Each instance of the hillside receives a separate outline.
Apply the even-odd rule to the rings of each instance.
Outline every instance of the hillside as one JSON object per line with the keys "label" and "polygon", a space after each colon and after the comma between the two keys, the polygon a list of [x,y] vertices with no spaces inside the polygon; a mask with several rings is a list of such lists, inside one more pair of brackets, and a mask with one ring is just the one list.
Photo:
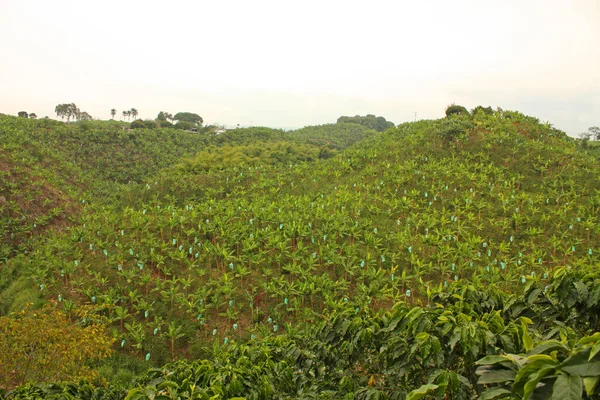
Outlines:
{"label": "hillside", "polygon": [[[134,187],[139,183],[147,181],[165,169],[197,154],[202,149],[255,143],[260,140],[266,143],[278,141],[285,144],[291,141],[304,143],[317,157],[325,151],[329,154],[346,147],[363,137],[369,131],[351,124],[341,130],[334,130],[338,136],[322,135],[318,127],[305,128],[296,135],[267,128],[234,129],[221,135],[199,135],[173,129],[128,129],[125,124],[113,121],[86,121],[70,125],[51,120],[38,120],[1,116],[0,121],[0,172],[3,178],[0,182],[0,207],[1,212],[0,229],[0,260],[6,261],[9,257],[29,249],[25,244],[48,226],[59,228],[69,225],[70,216],[77,214],[81,204],[89,200],[113,203],[129,190],[122,186]],[[330,137],[334,140],[326,143],[322,141]]]}
{"label": "hillside", "polygon": [[59,230],[68,224],[70,217],[78,213],[78,191],[77,170],[70,165],[63,164],[56,152],[38,146],[35,140],[24,137],[22,123],[16,118],[2,117],[0,123],[0,264],[16,254],[27,251],[29,242],[33,243],[39,234],[46,232],[49,227]]}
{"label": "hillside", "polygon": [[[548,363],[547,375],[522,378],[536,383],[548,376],[538,395],[551,391],[563,366],[567,375],[588,377],[584,392],[592,396],[598,375],[585,375],[585,362],[574,357],[581,352],[595,367],[597,334],[577,344],[578,339],[597,332],[600,289],[596,267],[600,250],[600,169],[596,157],[559,131],[519,112],[501,111],[404,124],[379,133],[348,123],[309,127],[291,133],[254,127],[217,136],[202,136],[168,130],[136,130],[130,133],[101,123],[74,127],[58,123],[0,118],[2,131],[12,145],[2,147],[0,170],[23,171],[1,194],[18,208],[7,214],[11,220],[32,207],[17,192],[29,193],[45,206],[38,214],[53,215],[43,237],[26,255],[15,243],[0,268],[13,274],[0,297],[0,312],[19,311],[28,300],[51,302],[68,312],[84,307],[88,314],[76,324],[103,323],[112,335],[116,357],[101,366],[101,376],[114,383],[108,390],[82,386],[71,389],[88,399],[92,392],[119,399],[129,390],[130,398],[145,398],[156,392],[170,398],[197,390],[196,398],[402,398],[424,394],[438,398],[470,398],[489,389],[485,398],[519,398],[521,388],[509,386],[521,364],[508,368],[507,359],[483,357],[513,354],[524,357],[559,348]],[[126,365],[163,367],[117,389],[117,375]],[[28,387],[10,395],[16,398],[53,388]],[[58,204],[69,211],[68,225],[51,212]],[[485,373],[505,374],[501,380]],[[39,175],[44,183],[33,185]]]}

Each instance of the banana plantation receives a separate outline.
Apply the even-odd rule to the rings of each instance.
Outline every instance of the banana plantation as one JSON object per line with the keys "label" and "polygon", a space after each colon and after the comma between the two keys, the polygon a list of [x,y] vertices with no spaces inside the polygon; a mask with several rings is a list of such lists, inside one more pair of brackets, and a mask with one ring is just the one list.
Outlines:
{"label": "banana plantation", "polygon": [[[0,354],[0,399],[561,399],[600,398],[600,273],[600,154],[531,116],[499,110],[403,124],[380,133],[355,123],[342,122],[287,132],[265,128],[238,129],[219,135],[200,135],[169,129],[124,130],[116,123],[89,121],[69,125],[58,122],[0,117],[0,318],[1,348],[24,347],[11,357]],[[75,381],[72,373],[46,378],[31,374],[30,362],[46,362],[51,353],[21,341],[15,324],[27,314],[58,311],[72,327],[105,332],[111,351],[81,358],[90,373]],[[85,351],[75,342],[73,354]]]}

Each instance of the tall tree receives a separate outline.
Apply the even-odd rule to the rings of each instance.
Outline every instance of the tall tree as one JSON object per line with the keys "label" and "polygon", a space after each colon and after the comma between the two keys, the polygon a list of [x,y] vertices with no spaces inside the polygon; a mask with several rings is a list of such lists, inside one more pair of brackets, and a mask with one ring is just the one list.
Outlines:
{"label": "tall tree", "polygon": [[29,115],[26,111],[19,111],[18,114],[18,116],[24,118],[28,118],[28,114]]}
{"label": "tall tree", "polygon": [[131,111],[131,115],[133,118],[135,120],[138,114],[138,110],[134,108],[131,108],[130,113]]}
{"label": "tall tree", "polygon": [[57,116],[64,120],[65,116],[69,123],[72,118],[76,119],[80,116],[80,111],[78,107],[73,103],[66,103],[64,104],[60,104],[55,107],[55,112]]}
{"label": "tall tree", "polygon": [[72,119],[70,118],[78,119],[80,112],[79,108],[73,103],[66,103],[64,104],[60,104],[55,107],[55,112],[57,116],[64,120],[66,116],[68,122]]}
{"label": "tall tree", "polygon": [[57,117],[60,117],[63,121],[66,116],[66,104],[60,104],[55,107],[55,112],[57,115]]}
{"label": "tall tree", "polygon": [[93,118],[90,114],[84,111],[78,114],[78,119],[82,121],[92,120]]}
{"label": "tall tree", "polygon": [[122,114],[123,120],[126,116],[127,118],[127,111],[122,111]]}
{"label": "tall tree", "polygon": [[168,120],[172,122],[174,121],[174,118],[172,114],[164,111],[160,111],[156,119],[160,121],[166,121]]}
{"label": "tall tree", "polygon": [[111,119],[115,119],[114,118],[117,112],[117,110],[113,108],[112,110],[111,108]]}
{"label": "tall tree", "polygon": [[187,112],[178,112],[173,118],[178,121],[183,121],[191,123],[195,125],[196,126],[201,126],[203,122],[203,118],[198,115],[198,114]]}

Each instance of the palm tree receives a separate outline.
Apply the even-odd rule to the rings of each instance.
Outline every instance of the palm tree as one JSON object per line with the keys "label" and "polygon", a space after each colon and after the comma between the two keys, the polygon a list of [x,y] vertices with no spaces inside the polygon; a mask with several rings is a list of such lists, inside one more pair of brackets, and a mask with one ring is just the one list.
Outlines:
{"label": "palm tree", "polygon": [[122,111],[122,116],[124,119],[127,115],[127,111]]}
{"label": "palm tree", "polygon": [[113,108],[110,112],[111,112],[111,119],[115,119],[114,118],[117,112],[117,110]]}
{"label": "palm tree", "polygon": [[132,117],[133,117],[134,121],[135,120],[138,114],[138,110],[134,108],[131,108],[130,112]]}

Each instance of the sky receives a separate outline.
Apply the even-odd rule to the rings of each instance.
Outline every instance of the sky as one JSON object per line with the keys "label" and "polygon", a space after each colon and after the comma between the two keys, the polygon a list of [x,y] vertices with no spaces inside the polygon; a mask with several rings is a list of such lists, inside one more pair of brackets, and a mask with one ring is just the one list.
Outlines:
{"label": "sky", "polygon": [[98,119],[110,119],[110,109],[125,110],[136,107],[141,118],[155,118],[159,111],[171,112],[188,111],[201,115],[207,124],[268,126],[288,129],[333,122],[341,115],[379,114],[396,123],[418,119],[443,118],[445,108],[453,102],[470,108],[480,105],[519,111],[548,122],[574,136],[600,123],[600,0],[443,0],[415,1],[260,0],[132,1],[0,0],[0,112],[15,115],[21,110],[55,118],[54,107],[61,103],[73,103]]}

